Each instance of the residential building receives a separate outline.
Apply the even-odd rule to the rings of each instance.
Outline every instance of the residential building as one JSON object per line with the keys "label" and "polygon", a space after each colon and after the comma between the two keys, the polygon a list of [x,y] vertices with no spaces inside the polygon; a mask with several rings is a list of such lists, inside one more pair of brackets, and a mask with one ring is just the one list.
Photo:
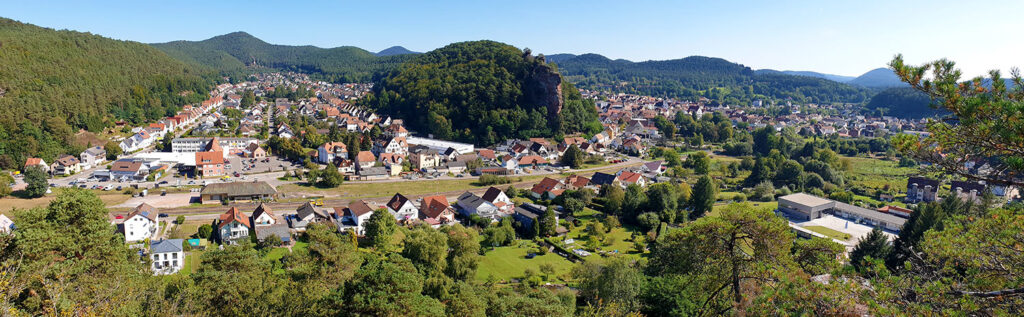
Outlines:
{"label": "residential building", "polygon": [[55,175],[68,175],[75,174],[81,172],[81,168],[79,159],[74,156],[65,154],[58,157],[55,161],[51,166],[51,172]]}
{"label": "residential building", "polygon": [[641,174],[629,171],[623,171],[618,175],[617,179],[622,186],[626,186],[635,184],[644,187],[647,185],[647,181],[645,177]]}
{"label": "residential building", "polygon": [[937,192],[940,185],[939,181],[937,180],[921,177],[908,177],[907,190],[905,201],[909,203],[932,202],[937,200]]}
{"label": "residential building", "polygon": [[416,219],[419,211],[409,199],[400,193],[396,193],[389,201],[386,205],[388,212],[392,214],[398,221],[402,222]]}
{"label": "residential building", "polygon": [[983,183],[966,181],[951,181],[951,194],[960,199],[969,202],[977,202],[986,191],[986,187]]}
{"label": "residential building", "polygon": [[95,146],[87,149],[80,154],[79,159],[83,169],[87,169],[92,168],[98,166],[106,161],[106,152],[104,148],[100,146]]}
{"label": "residential building", "polygon": [[124,218],[123,227],[123,231],[126,242],[132,242],[141,241],[152,238],[158,229],[158,209],[153,206],[146,203],[142,203],[135,208]]}
{"label": "residential building", "polygon": [[495,187],[489,187],[481,198],[495,206],[500,211],[510,212],[513,207],[513,203],[511,199],[501,190]]}
{"label": "residential building", "polygon": [[426,148],[417,148],[408,156],[411,166],[416,169],[419,170],[436,167],[441,164],[441,158],[437,151],[437,150]]}
{"label": "residential building", "polygon": [[453,224],[455,221],[453,208],[452,208],[444,195],[436,195],[434,196],[424,197],[421,202],[419,212],[419,219],[436,228],[437,227],[444,224]]}
{"label": "residential building", "polygon": [[357,154],[356,161],[356,165],[359,170],[375,166],[376,162],[376,156],[372,152],[368,151],[361,151]]}
{"label": "residential building", "polygon": [[558,180],[546,177],[531,188],[531,194],[534,198],[541,199],[553,199],[561,194],[564,190],[564,185]]}
{"label": "residential building", "polygon": [[369,220],[375,209],[373,208],[363,200],[357,200],[357,201],[350,203],[349,206],[341,210],[335,209],[335,215],[342,215],[339,219],[339,231],[352,230],[358,235],[365,235],[365,225]]}
{"label": "residential building", "polygon": [[504,212],[503,212],[494,204],[486,200],[481,197],[467,191],[458,197],[457,205],[461,214],[466,217],[477,215],[482,218],[496,221],[508,215]]}
{"label": "residential building", "polygon": [[196,177],[204,178],[207,177],[217,177],[225,175],[225,165],[223,153],[219,151],[214,151],[210,152],[195,152]]}
{"label": "residential building", "polygon": [[305,230],[308,225],[312,223],[329,223],[333,222],[333,218],[329,209],[315,206],[310,202],[307,202],[296,209],[296,214],[290,220],[291,227],[300,231]]}
{"label": "residential building", "polygon": [[31,157],[26,159],[23,170],[24,171],[31,167],[36,167],[40,168],[43,172],[49,173],[50,169],[50,166],[46,164],[46,162],[40,158],[31,158]]}
{"label": "residential building", "polygon": [[122,159],[112,162],[110,170],[110,178],[116,180],[125,180],[142,179],[148,174],[148,170],[143,168],[143,162],[130,159]]}
{"label": "residential building", "polygon": [[232,207],[225,213],[220,215],[219,219],[215,223],[217,238],[221,243],[230,244],[234,244],[244,239],[248,239],[252,228],[251,224],[248,217],[236,207]]}
{"label": "residential building", "polygon": [[185,258],[183,246],[184,239],[169,239],[163,240],[152,241],[149,248],[152,261],[151,269],[155,275],[172,274],[178,272],[184,265]]}
{"label": "residential building", "polygon": [[616,175],[603,173],[601,172],[596,172],[591,176],[590,181],[592,185],[596,187],[600,187],[604,185],[612,185],[616,183]]}
{"label": "residential building", "polygon": [[409,146],[407,142],[405,137],[394,137],[387,140],[375,143],[373,148],[373,152],[378,155],[385,153],[390,153],[399,154],[403,155],[408,154],[408,150]]}
{"label": "residential building", "polygon": [[328,164],[334,161],[335,158],[348,159],[348,155],[347,146],[342,142],[328,142],[318,147],[318,154],[317,158],[320,163],[324,164]]}

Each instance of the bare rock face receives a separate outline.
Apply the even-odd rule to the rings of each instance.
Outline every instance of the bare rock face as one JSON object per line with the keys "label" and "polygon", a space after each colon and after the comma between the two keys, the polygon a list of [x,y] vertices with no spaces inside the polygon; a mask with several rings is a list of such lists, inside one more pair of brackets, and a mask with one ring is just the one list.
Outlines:
{"label": "bare rock face", "polygon": [[525,91],[527,99],[530,103],[545,107],[547,109],[549,118],[557,118],[563,106],[563,100],[561,84],[562,80],[561,76],[550,67],[546,65],[537,65],[534,69]]}

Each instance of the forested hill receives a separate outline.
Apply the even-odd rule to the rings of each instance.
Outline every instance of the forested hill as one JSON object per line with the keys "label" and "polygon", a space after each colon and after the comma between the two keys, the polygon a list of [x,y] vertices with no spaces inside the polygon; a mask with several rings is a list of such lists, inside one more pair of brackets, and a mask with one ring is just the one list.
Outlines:
{"label": "forested hill", "polygon": [[269,44],[245,32],[236,32],[200,41],[177,41],[152,45],[174,57],[191,63],[210,67],[226,72],[234,71],[248,67],[258,67],[307,73],[333,82],[370,82],[373,75],[392,68],[414,56],[407,54],[380,56],[357,47],[347,46],[326,49],[313,46],[293,46]]}
{"label": "forested hill", "polygon": [[205,71],[177,60],[150,46],[134,42],[118,41],[87,33],[52,30],[0,17],[0,168],[21,168],[26,156],[39,156],[50,162],[58,155],[64,153],[77,155],[83,147],[72,143],[74,134],[80,129],[98,132],[119,119],[134,124],[155,120],[177,111],[181,105],[203,100],[214,82],[200,77]]}
{"label": "forested hill", "polygon": [[388,56],[408,54],[420,54],[420,53],[409,50],[401,46],[393,46],[376,53],[375,55],[380,56]]}
{"label": "forested hill", "polygon": [[902,82],[898,76],[890,69],[886,68],[878,68],[867,72],[849,81],[849,84],[867,87],[889,88],[892,87],[910,87],[906,83]]}
{"label": "forested hill", "polygon": [[867,89],[820,78],[771,72],[758,73],[748,67],[719,58],[693,56],[674,60],[635,62],[624,60],[612,60],[598,54],[586,54],[577,56],[566,54],[558,54],[552,59],[567,78],[582,87],[594,89],[610,89],[616,91],[651,95],[694,99],[701,97],[732,104],[746,104],[755,99],[791,99],[796,101],[822,103],[845,102],[856,103],[865,102],[872,93]]}
{"label": "forested hill", "polygon": [[455,43],[415,57],[375,83],[373,94],[363,101],[366,105],[382,113],[404,119],[407,125],[417,131],[432,134],[436,137],[474,143],[480,145],[490,145],[509,138],[548,137],[576,132],[595,133],[601,129],[593,101],[583,99],[575,87],[562,79],[557,70],[540,57],[506,44],[490,41]]}

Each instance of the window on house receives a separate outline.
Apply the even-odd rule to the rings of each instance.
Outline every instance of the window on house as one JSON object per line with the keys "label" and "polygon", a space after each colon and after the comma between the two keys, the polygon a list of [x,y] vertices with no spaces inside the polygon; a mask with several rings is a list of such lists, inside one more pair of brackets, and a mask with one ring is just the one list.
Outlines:
{"label": "window on house", "polygon": [[177,259],[178,258],[178,254],[177,253],[173,253],[172,256],[173,259]]}

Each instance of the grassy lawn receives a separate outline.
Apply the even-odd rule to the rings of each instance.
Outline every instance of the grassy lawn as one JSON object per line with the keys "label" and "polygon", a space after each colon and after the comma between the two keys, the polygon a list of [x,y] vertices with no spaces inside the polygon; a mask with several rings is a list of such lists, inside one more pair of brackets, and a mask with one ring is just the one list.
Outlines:
{"label": "grassy lawn", "polygon": [[187,274],[192,274],[196,272],[201,262],[201,256],[204,251],[193,250],[186,255],[183,269],[180,272]]}
{"label": "grassy lawn", "polygon": [[552,252],[542,255],[538,255],[531,259],[526,259],[526,255],[536,248],[536,244],[531,241],[523,240],[518,240],[511,246],[501,247],[489,250],[481,257],[476,275],[477,280],[486,281],[492,274],[498,281],[508,281],[513,278],[522,278],[526,268],[531,268],[540,275],[539,267],[545,263],[550,263],[556,268],[554,276],[549,277],[550,282],[563,282],[561,277],[570,272],[574,264],[568,260]]}
{"label": "grassy lawn", "polygon": [[898,167],[898,163],[893,161],[862,157],[843,157],[842,159],[849,161],[851,168],[849,181],[854,185],[877,189],[881,189],[888,185],[894,189],[906,188],[907,177],[917,174],[918,170],[914,168],[902,167]]}
{"label": "grassy lawn", "polygon": [[187,221],[180,225],[176,225],[167,235],[172,239],[187,239],[198,232],[198,228],[203,224],[210,223],[207,221]]}
{"label": "grassy lawn", "polygon": [[[284,247],[276,248],[271,250],[264,256],[267,260],[274,261],[278,261],[282,258],[289,253],[289,249]],[[308,242],[296,241],[294,246],[292,248],[291,252],[296,253],[307,252],[308,248]]]}
{"label": "grassy lawn", "polygon": [[[777,209],[778,205],[777,201],[766,202],[752,201],[748,201],[747,203],[756,208],[768,208],[769,210],[773,210]],[[718,216],[723,208],[728,205],[723,203],[719,203],[714,205],[712,211],[707,214],[707,216]]]}
{"label": "grassy lawn", "polygon": [[850,235],[845,233],[834,230],[826,227],[820,226],[806,226],[802,228],[804,228],[827,236],[836,239],[845,241],[850,239],[851,237]]}

